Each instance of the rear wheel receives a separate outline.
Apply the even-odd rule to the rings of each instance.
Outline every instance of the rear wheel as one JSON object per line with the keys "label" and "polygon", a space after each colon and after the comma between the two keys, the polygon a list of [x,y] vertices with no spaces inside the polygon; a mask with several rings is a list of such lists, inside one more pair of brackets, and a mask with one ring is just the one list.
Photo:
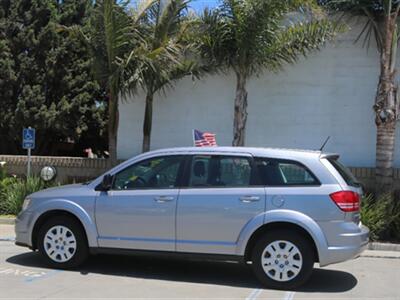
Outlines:
{"label": "rear wheel", "polygon": [[53,267],[57,268],[66,269],[77,267],[85,261],[88,256],[88,249],[86,237],[82,227],[76,220],[70,217],[61,216],[52,218],[45,223],[40,229],[38,235],[38,247],[39,251],[46,260],[47,263]]}
{"label": "rear wheel", "polygon": [[312,272],[314,260],[313,249],[308,240],[304,238],[300,235],[287,230],[278,230],[268,233],[257,241],[252,253],[252,265],[254,273],[261,282],[268,287],[280,289],[293,289],[305,283],[310,276]]}

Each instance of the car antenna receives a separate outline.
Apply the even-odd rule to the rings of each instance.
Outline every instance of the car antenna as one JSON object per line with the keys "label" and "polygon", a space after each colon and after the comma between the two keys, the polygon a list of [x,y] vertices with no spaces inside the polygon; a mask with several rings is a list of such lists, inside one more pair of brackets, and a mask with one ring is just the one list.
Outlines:
{"label": "car antenna", "polygon": [[320,151],[322,151],[329,140],[330,138],[330,137],[329,135],[322,145],[319,150]]}

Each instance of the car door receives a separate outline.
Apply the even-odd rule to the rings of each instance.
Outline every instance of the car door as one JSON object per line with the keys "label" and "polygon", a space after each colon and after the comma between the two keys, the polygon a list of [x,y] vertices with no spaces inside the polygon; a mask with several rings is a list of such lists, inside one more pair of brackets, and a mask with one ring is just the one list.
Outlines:
{"label": "car door", "polygon": [[181,189],[178,202],[177,215],[177,236],[176,247],[179,252],[189,252],[223,254],[235,254],[237,242],[241,231],[250,220],[265,210],[265,189],[260,186],[252,186],[254,171],[252,167],[252,156],[245,154],[239,154],[208,155],[200,154],[192,156],[188,173],[187,187]]}
{"label": "car door", "polygon": [[124,248],[129,249],[162,250],[175,251],[175,227],[176,203],[179,191],[178,186],[184,163],[184,156],[177,155],[155,157],[135,163],[114,175],[112,190],[105,192],[101,192],[96,201],[96,222],[99,234],[98,241],[100,247]]}

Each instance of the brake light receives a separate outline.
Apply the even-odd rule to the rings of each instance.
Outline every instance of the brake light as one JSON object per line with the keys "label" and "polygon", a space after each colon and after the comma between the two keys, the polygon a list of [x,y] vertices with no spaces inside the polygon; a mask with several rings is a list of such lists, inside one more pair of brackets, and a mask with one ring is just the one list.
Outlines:
{"label": "brake light", "polygon": [[340,209],[345,212],[352,212],[359,211],[360,203],[360,197],[358,193],[351,191],[341,191],[330,194],[331,198]]}

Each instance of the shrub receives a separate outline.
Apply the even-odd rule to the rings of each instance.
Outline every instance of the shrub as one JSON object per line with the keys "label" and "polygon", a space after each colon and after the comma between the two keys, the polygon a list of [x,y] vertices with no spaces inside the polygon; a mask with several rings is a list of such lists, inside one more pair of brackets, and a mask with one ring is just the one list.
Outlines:
{"label": "shrub", "polygon": [[400,241],[400,236],[399,230],[400,228],[400,206],[396,200],[390,195],[383,196],[377,199],[370,195],[362,199],[361,206],[361,222],[370,229],[370,239],[373,241],[379,240],[392,241]]}
{"label": "shrub", "polygon": [[376,202],[372,195],[367,195],[369,196],[363,198],[361,204],[361,220],[363,224],[367,226],[370,230],[370,236],[371,240],[378,240],[382,235],[388,227],[389,221],[387,216],[389,201],[386,197]]}
{"label": "shrub", "polygon": [[38,177],[30,177],[27,179],[14,178],[10,177],[2,180],[0,191],[0,214],[10,214],[17,215],[20,211],[22,207],[23,202],[26,196],[37,191],[50,187]]}
{"label": "shrub", "polygon": [[397,198],[392,201],[389,207],[389,211],[388,215],[390,216],[390,222],[388,230],[388,235],[387,239],[390,241],[395,242],[400,242],[400,199]]}

